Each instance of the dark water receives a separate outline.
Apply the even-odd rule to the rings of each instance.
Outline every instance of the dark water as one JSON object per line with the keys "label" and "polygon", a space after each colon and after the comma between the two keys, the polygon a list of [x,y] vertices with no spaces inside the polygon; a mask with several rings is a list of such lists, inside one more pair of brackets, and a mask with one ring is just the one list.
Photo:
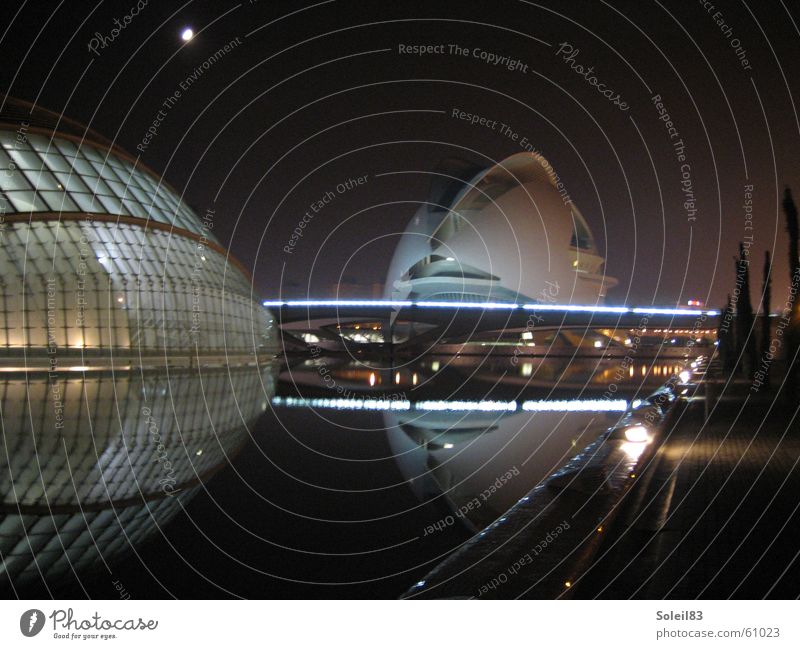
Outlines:
{"label": "dark water", "polygon": [[[209,438],[198,441],[218,466],[185,491],[184,497],[164,497],[176,511],[151,525],[148,532],[93,566],[48,582],[52,596],[118,597],[119,588],[132,597],[396,597],[478,530],[495,520],[546,476],[555,471],[618,419],[630,401],[647,395],[680,366],[680,360],[624,364],[623,359],[565,358],[532,359],[441,357],[393,367],[363,359],[308,357],[265,373],[270,381],[244,382],[236,401],[253,389],[252,399],[275,384],[271,407],[242,432],[242,444],[214,444],[220,426],[204,426]],[[188,385],[185,396],[188,417],[200,402]],[[32,581],[19,594],[48,594],[41,582]],[[220,407],[232,399],[220,388]],[[197,462],[194,444],[185,455]],[[182,446],[177,441],[172,454],[179,456]],[[208,421],[219,424],[219,413]]]}

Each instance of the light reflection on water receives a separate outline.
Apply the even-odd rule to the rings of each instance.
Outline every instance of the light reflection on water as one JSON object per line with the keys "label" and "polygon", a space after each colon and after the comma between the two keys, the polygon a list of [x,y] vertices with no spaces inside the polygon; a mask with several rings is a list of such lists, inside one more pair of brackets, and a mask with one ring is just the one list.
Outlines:
{"label": "light reflection on water", "polygon": [[271,367],[242,366],[195,369],[182,368],[123,371],[63,371],[52,376],[41,372],[0,374],[0,413],[3,423],[0,451],[0,592],[58,582],[71,575],[79,578],[103,569],[152,537],[194,497],[218,470],[225,468],[248,440],[248,429],[266,409],[273,390]]}
{"label": "light reflection on water", "polygon": [[272,405],[279,419],[282,411],[305,411],[302,419],[309,426],[336,410],[353,429],[363,429],[366,413],[381,412],[384,428],[373,433],[385,435],[395,462],[407,484],[421,503],[444,501],[460,522],[473,531],[488,525],[545,478],[553,473],[619,420],[634,398],[643,398],[684,367],[680,362],[625,362],[620,359],[579,358],[531,359],[517,364],[507,357],[497,358],[459,356],[423,359],[410,365],[392,366],[341,358],[313,358],[284,370]]}
{"label": "light reflection on water", "polygon": [[[75,568],[82,575],[104,570],[99,553],[110,563],[149,540],[145,562],[160,579],[172,580],[170,594],[220,596],[216,584],[239,594],[246,584],[252,597],[263,593],[265,574],[283,578],[347,582],[398,573],[392,596],[407,586],[409,574],[442,557],[477,530],[481,530],[620,419],[627,408],[665,382],[676,364],[638,362],[632,376],[619,359],[530,359],[530,368],[505,358],[439,357],[402,365],[344,357],[297,359],[281,370],[217,368],[194,372],[76,376],[61,384],[69,427],[56,437],[45,434],[55,426],[48,383],[4,377],[3,410],[6,427],[5,511],[0,524],[7,572],[20,584],[38,574],[30,567],[33,554],[53,577]],[[147,418],[156,420],[181,497],[166,496]],[[49,503],[43,504],[38,471],[29,465],[35,441]],[[115,568],[135,590],[140,571],[124,573],[119,562]],[[169,551],[176,537],[181,540],[180,559]],[[247,432],[263,408],[267,414]],[[194,565],[211,579],[197,578]],[[224,547],[234,559],[226,560],[219,550]],[[175,515],[186,504],[188,515]],[[640,448],[630,445],[631,458]]]}

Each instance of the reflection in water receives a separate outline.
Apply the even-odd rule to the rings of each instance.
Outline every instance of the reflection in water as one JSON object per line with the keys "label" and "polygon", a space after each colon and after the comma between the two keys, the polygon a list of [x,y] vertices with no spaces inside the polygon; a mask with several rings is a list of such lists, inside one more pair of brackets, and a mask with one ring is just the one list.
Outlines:
{"label": "reflection in water", "polygon": [[685,359],[641,358],[590,358],[578,356],[541,357],[521,360],[508,357],[463,355],[426,357],[414,363],[397,368],[380,366],[373,363],[352,361],[347,357],[318,357],[302,360],[285,372],[284,379],[297,386],[327,389],[325,397],[338,396],[344,398],[373,390],[385,391],[412,390],[423,386],[427,391],[444,389],[443,395],[452,400],[448,387],[481,398],[485,393],[488,385],[505,390],[504,394],[514,394],[522,390],[529,391],[538,388],[551,399],[551,391],[568,390],[571,396],[586,389],[602,394],[613,384],[614,389],[649,388],[654,389],[687,368]]}
{"label": "reflection in water", "polygon": [[[381,412],[390,451],[405,480],[421,503],[445,502],[450,513],[431,523],[432,531],[459,521],[472,530],[480,529],[497,519],[542,480],[559,469],[654,390],[683,367],[682,363],[643,359],[621,368],[621,359],[576,358],[534,359],[517,367],[506,358],[461,356],[424,359],[398,368],[340,358],[315,358],[299,362],[284,372],[272,405],[277,409],[306,409],[309,426],[327,410],[352,412],[351,425],[359,427],[358,413]],[[627,448],[633,459],[646,445],[632,433]]]}
{"label": "reflection in water", "polygon": [[[322,553],[368,548],[371,553],[352,557],[353,563],[373,562],[381,575],[400,550],[373,553],[375,530],[385,534],[375,546],[393,548],[400,542],[409,543],[404,568],[439,556],[461,541],[465,531],[477,531],[496,519],[546,477],[565,464],[659,384],[654,376],[619,383],[612,396],[604,395],[608,385],[597,378],[619,361],[579,363],[569,370],[559,358],[550,367],[539,363],[538,372],[559,378],[546,384],[520,382],[518,373],[502,375],[509,359],[428,359],[400,368],[340,359],[306,359],[283,371],[274,399],[271,368],[264,366],[160,368],[142,372],[62,371],[54,382],[46,373],[3,373],[0,388],[4,441],[0,450],[0,492],[3,496],[0,543],[4,567],[0,587],[22,589],[44,577],[49,585],[70,574],[89,575],[93,566],[106,566],[148,538],[160,538],[160,530],[220,467],[229,464],[248,437],[247,428],[271,402],[277,419],[260,443],[269,450],[267,463],[257,454],[241,454],[240,462],[251,459],[251,476],[267,472],[266,465],[275,460],[283,471],[289,455],[297,456],[298,477],[314,484],[288,509],[305,515],[290,521],[284,538],[277,530],[274,510],[232,487],[226,496],[246,502],[228,528],[219,513],[198,521],[204,535],[218,528],[221,545],[240,523],[246,529],[260,524],[258,542],[233,536],[231,548],[247,547],[238,558],[248,564],[257,561],[265,539]],[[342,502],[367,498],[376,508],[349,521],[386,518],[388,522],[349,524],[345,536],[329,521],[325,534],[313,534],[326,519],[347,518]],[[303,440],[311,452],[303,454],[289,444],[282,462],[269,441],[286,424],[287,441],[312,430]],[[261,492],[277,499],[294,490],[277,488],[297,482],[283,473],[277,480],[264,482]],[[299,575],[310,559],[304,554],[288,558],[280,567],[286,576]],[[220,553],[193,556],[191,540],[181,550],[189,565],[206,567]],[[364,476],[394,462],[401,474],[369,482]],[[345,455],[360,460],[346,471],[319,452]],[[633,460],[644,447],[633,431],[625,449]],[[230,571],[233,590],[245,568]],[[364,484],[376,484],[375,494],[363,493]],[[268,552],[261,568],[273,571]],[[313,488],[315,484],[331,488],[332,495]],[[363,467],[363,477],[349,479]]]}
{"label": "reflection in water", "polygon": [[575,410],[530,412],[519,409],[514,411],[495,412],[477,411],[432,411],[407,415],[388,412],[384,414],[384,420],[392,449],[405,477],[413,487],[418,498],[425,500],[443,496],[460,519],[478,530],[495,520],[544,478],[553,473],[616,421],[620,413],[612,410]]}
{"label": "reflection in water", "polygon": [[42,577],[48,584],[67,574],[84,575],[91,566],[112,561],[147,538],[167,522],[213,473],[226,465],[248,439],[248,428],[266,407],[273,388],[269,368],[244,367],[179,369],[106,373],[62,372],[55,382],[42,374],[1,379],[0,388],[4,442],[0,449],[0,553],[1,557],[0,589],[23,588]]}
{"label": "reflection in water", "polygon": [[413,402],[389,398],[365,398],[361,399],[347,398],[305,398],[276,396],[272,401],[273,405],[279,407],[346,410],[370,410],[381,411],[385,410],[450,411],[483,412],[499,411],[514,412],[518,410],[533,412],[624,412],[628,406],[628,402],[620,399],[611,400],[595,399],[553,400],[528,400],[520,402],[512,401],[425,401]]}

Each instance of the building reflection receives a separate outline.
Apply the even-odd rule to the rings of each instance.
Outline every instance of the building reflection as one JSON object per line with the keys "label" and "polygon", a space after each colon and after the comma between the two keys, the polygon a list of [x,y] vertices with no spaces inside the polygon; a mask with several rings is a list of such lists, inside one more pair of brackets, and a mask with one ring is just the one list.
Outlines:
{"label": "building reflection", "polygon": [[621,369],[620,359],[546,358],[531,359],[531,371],[525,371],[523,361],[513,365],[507,357],[429,357],[398,367],[324,356],[300,361],[282,372],[274,407],[327,411],[331,410],[380,413],[392,456],[405,481],[420,502],[446,505],[441,519],[476,532],[494,521],[544,479],[551,475],[622,418],[631,406],[665,382],[668,373],[684,366],[669,360],[637,358],[634,373]]}
{"label": "building reflection", "polygon": [[[2,589],[22,589],[41,579],[50,584],[71,573],[83,577],[92,567],[110,563],[164,526],[215,472],[228,464],[248,439],[248,429],[267,406],[268,395],[273,391],[270,367],[251,367],[112,372],[73,372],[53,383],[46,375],[11,375],[0,380],[4,442],[0,450],[0,492],[3,501],[0,516],[0,550],[3,560],[0,581]],[[58,392],[61,406],[52,399]]]}
{"label": "building reflection", "polygon": [[318,356],[299,359],[282,373],[281,379],[302,389],[304,395],[346,399],[359,393],[390,392],[400,395],[423,390],[427,397],[455,399],[455,393],[466,399],[484,399],[489,392],[501,399],[517,399],[520,394],[537,392],[542,397],[555,398],[563,392],[568,399],[583,390],[604,393],[610,385],[621,392],[652,391],[693,362],[707,358],[695,352],[692,356],[673,357],[669,356],[587,357],[578,355],[519,358],[490,355],[430,355],[412,363],[405,363],[394,366],[384,361],[374,360],[363,362],[343,356]]}
{"label": "building reflection", "polygon": [[358,413],[381,412],[391,454],[405,481],[421,503],[443,501],[457,521],[473,531],[482,529],[494,521],[545,478],[555,472],[600,435],[619,421],[631,404],[626,399],[607,399],[591,394],[556,399],[484,400],[425,400],[413,401],[392,395],[355,394],[348,397],[313,397],[275,396],[271,402],[275,408],[299,408],[313,411],[330,409]]}
{"label": "building reflection", "polygon": [[549,410],[516,409],[512,411],[452,410],[406,413],[384,412],[384,420],[391,449],[406,480],[421,502],[442,498],[460,521],[472,530],[480,530],[494,521],[545,478],[556,471],[619,419],[627,405],[615,404],[611,407],[590,400],[574,399],[561,401],[562,405],[553,404]]}

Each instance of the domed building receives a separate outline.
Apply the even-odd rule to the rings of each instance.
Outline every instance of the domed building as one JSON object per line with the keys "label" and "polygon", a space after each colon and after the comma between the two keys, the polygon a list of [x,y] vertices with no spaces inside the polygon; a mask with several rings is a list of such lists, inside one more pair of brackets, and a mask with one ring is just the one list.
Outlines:
{"label": "domed building", "polygon": [[165,524],[248,439],[248,428],[266,407],[272,392],[271,361],[277,347],[272,318],[255,297],[247,270],[221,246],[212,231],[216,214],[209,209],[200,219],[176,191],[134,157],[83,125],[21,101],[0,96],[0,372],[0,435],[0,589],[17,594],[33,583],[48,585],[69,574],[79,578],[91,565],[105,565]]}
{"label": "domed building", "polygon": [[603,299],[608,289],[618,282],[603,273],[604,258],[600,255],[589,227],[577,207],[559,187],[551,165],[539,154],[523,152],[511,156],[493,166],[469,176],[475,170],[460,162],[457,172],[438,174],[431,200],[417,211],[396,249],[387,278],[385,293],[386,299],[447,301],[532,303],[544,299],[564,304],[594,304]]}
{"label": "domed building", "polygon": [[0,211],[4,252],[0,280],[0,348],[7,353],[24,350],[29,363],[54,347],[60,356],[105,357],[112,349],[119,362],[133,350],[136,363],[167,354],[215,354],[252,357],[272,350],[270,314],[255,300],[248,271],[220,245],[212,232],[216,215],[208,210],[201,220],[172,188],[139,161],[99,135],[57,115],[7,98],[0,116]]}

